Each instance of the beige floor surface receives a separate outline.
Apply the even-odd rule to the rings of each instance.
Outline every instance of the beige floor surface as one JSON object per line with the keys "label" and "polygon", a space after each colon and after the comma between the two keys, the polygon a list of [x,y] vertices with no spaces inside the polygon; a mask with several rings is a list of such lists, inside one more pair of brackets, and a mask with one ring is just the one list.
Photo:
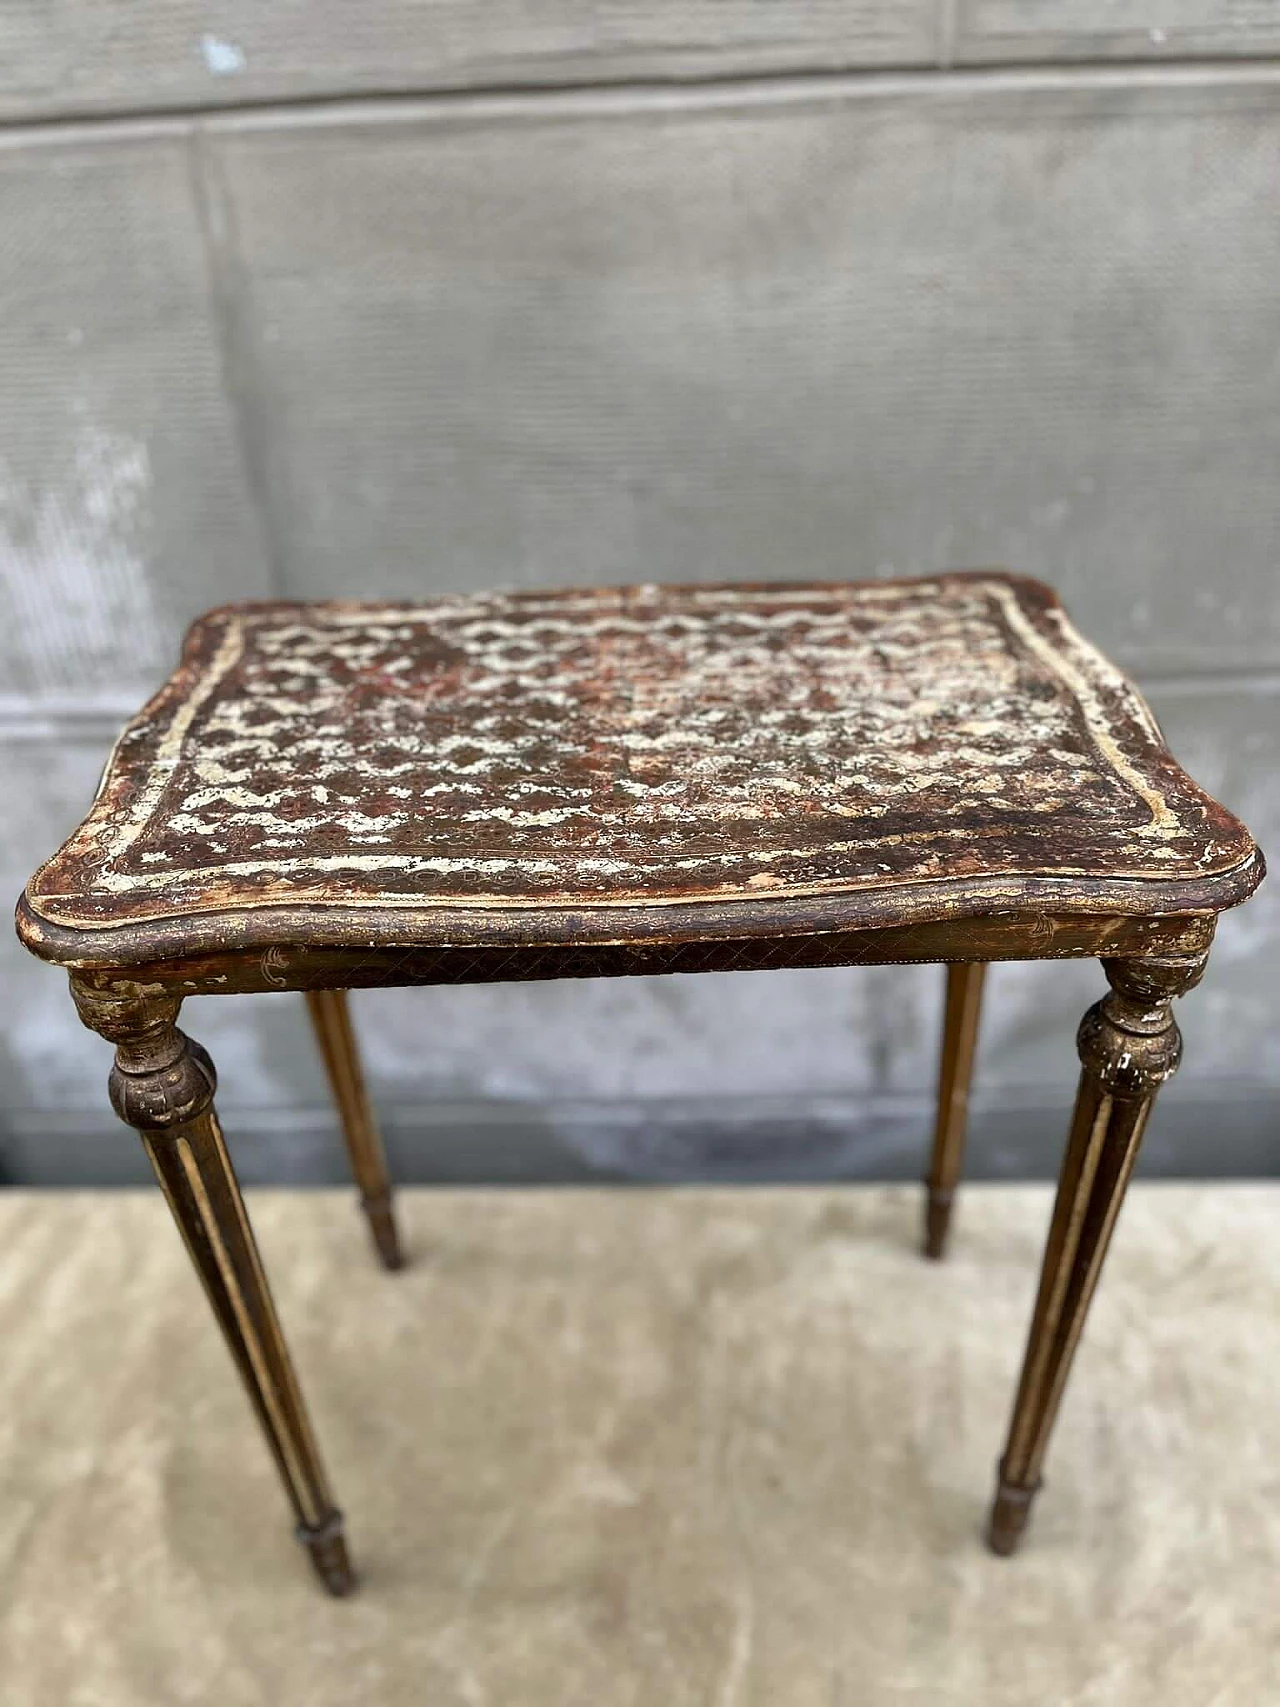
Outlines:
{"label": "beige floor surface", "polygon": [[1048,1207],[1043,1190],[973,1188],[964,1196],[953,1259],[935,1268],[915,1256],[917,1194],[901,1189],[403,1194],[411,1269],[394,1278],[375,1270],[346,1195],[257,1193],[250,1203],[363,1572],[359,1596],[336,1604],[318,1592],[292,1539],[269,1463],[158,1196],[0,1195],[0,1700],[4,1707],[294,1707],[417,1707],[885,1707],[1077,1703],[1209,1707],[1280,1703],[1280,1188],[1136,1188],[1077,1365],[1027,1550],[1013,1563],[985,1553],[978,1532],[1006,1417]]}

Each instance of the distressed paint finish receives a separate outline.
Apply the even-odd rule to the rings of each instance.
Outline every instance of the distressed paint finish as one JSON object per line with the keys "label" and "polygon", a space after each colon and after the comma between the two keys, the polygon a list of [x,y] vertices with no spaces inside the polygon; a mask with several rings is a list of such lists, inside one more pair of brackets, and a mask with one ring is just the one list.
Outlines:
{"label": "distressed paint finish", "polygon": [[33,918],[77,933],[204,913],[290,906],[455,909],[630,907],[849,895],[851,924],[864,921],[861,897],[903,895],[877,922],[909,917],[912,888],[1048,879],[1129,886],[1132,914],[1187,910],[1205,899],[1186,886],[1220,878],[1219,906],[1244,897],[1259,875],[1249,834],[1176,766],[1138,694],[1072,627],[1051,591],[1031,580],[987,573],[906,582],[620,589],[477,595],[418,605],[258,604],[216,610],[193,627],[182,666],[119,740],[90,816],[27,891]]}

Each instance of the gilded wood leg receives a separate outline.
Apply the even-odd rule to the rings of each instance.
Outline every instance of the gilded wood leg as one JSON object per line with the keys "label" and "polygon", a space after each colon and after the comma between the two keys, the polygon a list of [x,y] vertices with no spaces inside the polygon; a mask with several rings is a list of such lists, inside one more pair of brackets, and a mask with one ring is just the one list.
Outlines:
{"label": "gilded wood leg", "polygon": [[306,1000],[334,1098],[338,1107],[353,1170],[374,1245],[384,1266],[391,1271],[403,1266],[393,1207],[391,1188],[383,1147],[366,1093],[357,1045],[351,1025],[346,991],[307,991]]}
{"label": "gilded wood leg", "polygon": [[1102,961],[1112,990],[1084,1016],[1077,1040],[1083,1070],[1059,1181],[1024,1362],[988,1529],[991,1550],[1006,1556],[1018,1547],[1039,1485],[1044,1458],[1069,1371],[1148,1118],[1160,1085],[1175,1074],[1181,1055],[1181,1037],[1169,1004],[1200,979],[1208,955],[1197,957]]}
{"label": "gilded wood leg", "polygon": [[139,1132],[261,1424],[296,1517],[296,1531],[325,1587],[334,1595],[348,1594],[355,1584],[343,1536],[342,1518],[332,1496],[213,1105],[215,1073],[207,1053],[175,1027],[180,1002],[175,996],[105,993],[72,979],[72,989],[83,1022],[117,1045],[108,1091],[116,1114]]}
{"label": "gilded wood leg", "polygon": [[924,1255],[939,1260],[945,1252],[955,1192],[963,1162],[968,1116],[968,1103],[979,1025],[983,986],[987,968],[983,962],[955,963],[947,967],[946,999],[935,1130],[930,1168],[926,1180]]}

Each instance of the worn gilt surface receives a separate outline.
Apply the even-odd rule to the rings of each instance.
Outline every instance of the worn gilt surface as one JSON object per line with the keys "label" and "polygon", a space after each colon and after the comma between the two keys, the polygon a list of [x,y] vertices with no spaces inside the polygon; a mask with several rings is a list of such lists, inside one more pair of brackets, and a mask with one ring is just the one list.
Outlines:
{"label": "worn gilt surface", "polygon": [[214,611],[194,626],[179,670],[120,738],[88,818],[27,891],[34,916],[79,931],[212,911],[296,904],[373,909],[646,905],[865,892],[938,881],[965,887],[994,877],[1138,880],[1173,885],[1237,870],[1255,857],[1247,832],[1179,770],[1136,692],[1071,626],[1051,593],[1036,582],[984,573],[896,583],[611,589],[457,597],[419,605],[263,603]]}

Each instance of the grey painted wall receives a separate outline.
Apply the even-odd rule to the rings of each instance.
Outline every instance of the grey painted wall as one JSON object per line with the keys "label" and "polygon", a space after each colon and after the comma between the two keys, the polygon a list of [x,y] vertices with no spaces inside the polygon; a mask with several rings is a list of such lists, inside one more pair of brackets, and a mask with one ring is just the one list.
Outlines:
{"label": "grey painted wall", "polygon": [[[881,574],[1003,562],[1056,582],[1083,626],[1138,676],[1184,763],[1275,848],[1280,824],[1280,69],[1280,5],[1168,0],[1164,8],[1009,0],[768,4],[766,0],[382,0],[373,4],[32,4],[0,13],[0,849],[0,873],[12,894],[82,813],[115,726],[170,667],[184,623],[210,603],[259,594],[402,594],[503,584]],[[922,1165],[942,987],[936,970],[884,969],[369,994],[355,1008],[395,1161],[403,1177],[533,1179],[914,1175]],[[1182,1005],[1188,1059],[1156,1118],[1145,1165],[1161,1172],[1274,1172],[1280,1131],[1280,887],[1224,921],[1208,982]],[[106,1046],[77,1027],[59,975],[0,947],[0,1172],[13,1181],[141,1179],[141,1154],[105,1109]],[[1101,983],[1095,966],[997,967],[991,981],[974,1123],[974,1172],[1018,1176],[1052,1171],[1074,1078],[1073,1026]],[[297,998],[192,1002],[185,1021],[220,1061],[223,1110],[250,1179],[341,1178],[340,1153]]]}

